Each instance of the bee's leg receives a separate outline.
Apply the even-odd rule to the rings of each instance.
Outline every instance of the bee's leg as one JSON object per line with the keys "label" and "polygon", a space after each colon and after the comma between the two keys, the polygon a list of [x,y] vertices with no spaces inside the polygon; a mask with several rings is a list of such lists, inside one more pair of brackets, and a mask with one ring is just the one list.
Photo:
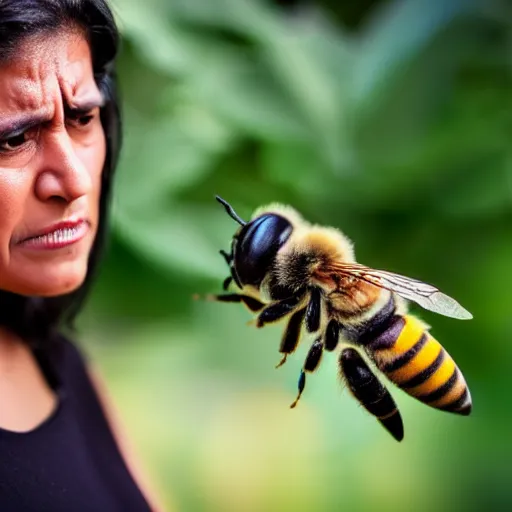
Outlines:
{"label": "bee's leg", "polygon": [[229,287],[229,286],[233,280],[232,276],[228,276],[224,281],[222,286],[223,288],[223,290],[227,291]]}
{"label": "bee's leg", "polygon": [[404,433],[402,419],[397,407],[390,393],[379,380],[356,350],[352,348],[347,348],[342,351],[339,360],[339,368],[341,376],[346,382],[352,394],[363,406],[369,413],[376,417],[388,432],[399,442],[403,439]]}
{"label": "bee's leg", "polygon": [[294,352],[298,345],[303,321],[306,309],[303,308],[293,313],[289,320],[281,341],[279,352],[284,354],[281,360],[276,367],[277,369],[284,364],[288,355]]}
{"label": "bee's leg", "polygon": [[263,327],[266,323],[270,323],[275,322],[279,320],[288,314],[296,308],[302,297],[300,296],[294,296],[274,303],[266,307],[260,314],[257,319],[257,327]]}
{"label": "bee's leg", "polygon": [[308,332],[317,332],[320,326],[321,308],[321,290],[317,287],[312,287],[310,293],[310,299],[307,307],[306,314],[306,327]]}
{"label": "bee's leg", "polygon": [[333,351],[336,347],[338,345],[340,329],[340,324],[336,320],[332,319],[328,322],[325,332],[325,350],[329,351]]}
{"label": "bee's leg", "polygon": [[205,300],[234,303],[238,303],[242,302],[248,307],[251,312],[257,312],[263,309],[265,305],[256,299],[252,297],[240,294],[220,294],[216,295],[206,295]]}
{"label": "bee's leg", "polygon": [[[233,254],[231,253],[228,254],[225,250],[221,250],[218,252],[222,255],[226,262],[230,270],[231,277],[232,279],[241,290],[242,286],[240,282],[234,267],[233,262]],[[227,280],[227,278],[224,283],[224,287]],[[227,287],[223,288],[227,290]]]}
{"label": "bee's leg", "polygon": [[299,391],[297,396],[294,402],[289,406],[293,409],[296,406],[300,398],[305,386],[306,378],[306,372],[314,372],[318,367],[322,356],[323,350],[323,344],[320,337],[315,340],[312,345],[307,355],[304,365],[303,369],[300,374],[298,386]]}
{"label": "bee's leg", "polygon": [[294,408],[298,402],[305,387],[306,377],[304,370],[301,370],[301,371],[298,383],[298,393],[297,397],[294,402],[290,405],[290,408]]}
{"label": "bee's leg", "polygon": [[233,254],[229,254],[225,251],[224,250],[220,250],[219,252],[224,258],[228,266],[230,266],[233,258],[232,255]]}

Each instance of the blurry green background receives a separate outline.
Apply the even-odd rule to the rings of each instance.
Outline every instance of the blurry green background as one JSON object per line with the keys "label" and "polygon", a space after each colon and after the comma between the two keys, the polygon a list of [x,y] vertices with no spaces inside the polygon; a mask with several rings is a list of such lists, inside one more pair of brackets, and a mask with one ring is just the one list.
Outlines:
{"label": "blurry green background", "polygon": [[[125,139],[114,201],[111,249],[80,325],[82,346],[101,368],[131,435],[170,511],[481,511],[512,510],[512,427],[510,407],[512,360],[512,79],[512,5],[507,1],[433,0],[384,1],[116,0],[114,6],[123,36],[119,70],[125,116]],[[298,408],[290,410],[307,343],[277,371],[280,325],[258,330],[246,323],[252,316],[240,305],[192,301],[193,293],[218,293],[228,270],[217,250],[226,249],[237,226],[213,199],[219,193],[246,219],[258,205],[273,201],[290,203],[311,221],[339,227],[355,242],[358,261],[431,282],[473,312],[473,321],[461,322],[413,308],[457,361],[470,385],[475,409],[469,418],[430,409],[389,385],[405,419],[405,440],[399,444],[341,388],[336,372],[336,355],[326,355],[319,371],[310,377]]]}

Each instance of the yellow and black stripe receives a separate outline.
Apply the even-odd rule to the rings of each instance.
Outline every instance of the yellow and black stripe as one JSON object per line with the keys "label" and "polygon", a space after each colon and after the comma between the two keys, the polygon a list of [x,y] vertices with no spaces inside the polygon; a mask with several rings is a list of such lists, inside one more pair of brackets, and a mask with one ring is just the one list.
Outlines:
{"label": "yellow and black stripe", "polygon": [[411,315],[399,316],[395,315],[386,330],[364,346],[380,370],[393,382],[410,395],[430,406],[439,409],[464,415],[469,415],[471,411],[471,397],[464,377],[452,358],[439,342],[432,337],[421,321]]}

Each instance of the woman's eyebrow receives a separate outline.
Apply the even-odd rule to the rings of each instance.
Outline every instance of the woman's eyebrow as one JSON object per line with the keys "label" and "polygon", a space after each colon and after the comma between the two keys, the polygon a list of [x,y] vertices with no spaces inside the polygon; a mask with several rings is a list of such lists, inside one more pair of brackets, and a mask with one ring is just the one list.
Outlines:
{"label": "woman's eyebrow", "polygon": [[105,104],[105,100],[102,95],[98,95],[93,97],[70,101],[64,101],[64,112],[66,116],[74,116],[87,113],[96,108],[102,108]]}
{"label": "woman's eyebrow", "polygon": [[[23,114],[14,119],[4,120],[0,115],[0,140],[2,140],[21,134],[30,129],[51,120],[51,115],[43,113],[33,113],[29,114]],[[66,102],[64,105],[64,112],[67,117],[71,117],[86,114],[96,108],[104,106],[106,100],[100,95],[92,97],[86,98],[79,100],[75,100],[71,103]]]}
{"label": "woman's eyebrow", "polygon": [[48,122],[51,118],[49,114],[25,114],[13,119],[7,121],[0,119],[0,138],[2,140],[21,134],[30,129],[43,123]]}

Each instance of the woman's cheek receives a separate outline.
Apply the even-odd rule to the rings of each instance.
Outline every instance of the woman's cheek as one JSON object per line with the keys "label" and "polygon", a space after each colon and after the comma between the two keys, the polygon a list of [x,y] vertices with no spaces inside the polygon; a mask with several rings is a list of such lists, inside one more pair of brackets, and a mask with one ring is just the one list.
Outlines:
{"label": "woman's cheek", "polygon": [[105,163],[106,153],[106,142],[103,130],[100,123],[98,127],[95,131],[94,137],[90,144],[80,149],[80,158],[89,172],[93,186],[93,190],[90,196],[90,205],[91,215],[94,211],[95,220],[98,221],[99,211],[99,204],[101,192],[101,181],[103,168]]}
{"label": "woman's cheek", "polygon": [[90,127],[90,132],[83,134],[78,133],[74,135],[75,141],[75,149],[81,161],[88,170],[91,176],[100,176],[105,161],[106,153],[106,142],[103,128],[99,119],[93,121],[94,125]]}
{"label": "woman's cheek", "polygon": [[11,169],[4,171],[0,168],[0,250],[3,252],[8,246],[12,236],[17,228],[23,224],[23,212],[29,202],[30,184],[28,179],[23,171],[14,171]]}

